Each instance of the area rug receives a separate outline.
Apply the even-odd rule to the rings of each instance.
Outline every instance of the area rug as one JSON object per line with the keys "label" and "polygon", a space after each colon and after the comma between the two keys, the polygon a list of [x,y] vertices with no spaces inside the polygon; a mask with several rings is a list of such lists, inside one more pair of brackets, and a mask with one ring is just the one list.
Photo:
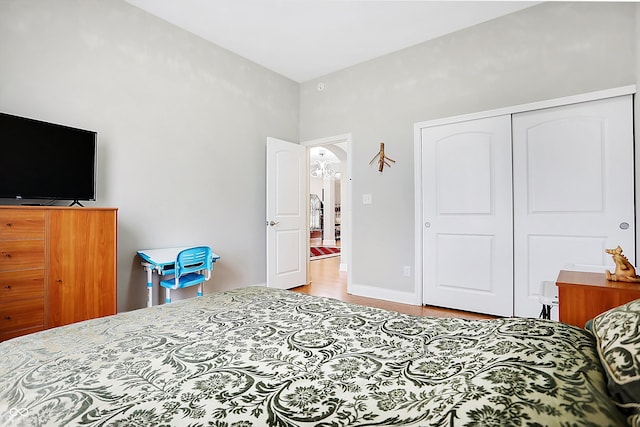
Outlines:
{"label": "area rug", "polygon": [[339,256],[340,254],[340,247],[316,246],[311,246],[310,249],[310,260],[314,260],[326,258],[330,257]]}

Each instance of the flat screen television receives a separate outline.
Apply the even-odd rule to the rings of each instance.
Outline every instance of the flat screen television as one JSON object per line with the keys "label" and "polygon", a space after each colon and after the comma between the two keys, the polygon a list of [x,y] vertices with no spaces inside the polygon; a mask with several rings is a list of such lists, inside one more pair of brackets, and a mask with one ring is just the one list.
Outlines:
{"label": "flat screen television", "polygon": [[80,201],[95,200],[96,150],[96,132],[61,125],[8,114],[0,113],[0,198],[25,199],[38,199]]}

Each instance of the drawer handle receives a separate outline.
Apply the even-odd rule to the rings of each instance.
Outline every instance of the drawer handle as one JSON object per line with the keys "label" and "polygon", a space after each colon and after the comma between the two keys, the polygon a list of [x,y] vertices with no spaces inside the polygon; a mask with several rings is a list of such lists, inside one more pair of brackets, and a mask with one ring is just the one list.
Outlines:
{"label": "drawer handle", "polygon": [[7,320],[11,320],[11,317],[10,316],[6,316],[5,319]]}
{"label": "drawer handle", "polygon": [[5,288],[7,289],[11,289],[11,285],[6,285]]}
{"label": "drawer handle", "polygon": [[6,258],[10,258],[11,256],[11,254],[10,253],[6,253],[5,256]]}
{"label": "drawer handle", "polygon": [[7,223],[6,226],[8,227],[12,227],[13,224],[11,223]]}

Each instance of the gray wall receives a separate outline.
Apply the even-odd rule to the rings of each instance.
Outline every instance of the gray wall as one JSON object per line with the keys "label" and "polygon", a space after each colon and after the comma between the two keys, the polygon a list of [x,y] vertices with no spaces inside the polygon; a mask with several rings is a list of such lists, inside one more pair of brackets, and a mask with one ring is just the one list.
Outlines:
{"label": "gray wall", "polygon": [[0,0],[0,111],[95,130],[99,136],[97,206],[119,207],[119,311],[145,306],[145,276],[135,255],[138,249],[208,243],[222,256],[206,291],[265,283],[264,173],[266,136],[298,140],[299,105],[299,85],[274,73],[154,17],[120,0],[17,0]]}
{"label": "gray wall", "polygon": [[[637,5],[633,3],[546,3],[433,40],[302,84],[300,91],[300,137],[306,140],[351,132],[353,136],[353,209],[352,213],[353,255],[351,264],[353,284],[371,287],[382,295],[390,292],[412,292],[415,278],[403,276],[403,265],[414,266],[414,196],[413,123],[638,83],[637,58],[638,54]],[[398,162],[380,174],[368,163],[378,149],[379,141],[384,141],[387,154]],[[362,205],[362,194],[372,193],[373,205]],[[320,80],[325,83],[324,92],[318,92],[315,87]]]}

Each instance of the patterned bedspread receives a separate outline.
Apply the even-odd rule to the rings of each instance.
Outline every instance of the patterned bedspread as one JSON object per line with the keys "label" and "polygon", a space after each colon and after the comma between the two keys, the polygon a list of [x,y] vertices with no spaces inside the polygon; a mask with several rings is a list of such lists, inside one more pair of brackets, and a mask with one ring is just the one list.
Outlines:
{"label": "patterned bedspread", "polygon": [[285,291],[250,287],[88,321],[18,338],[0,344],[0,425],[165,426],[380,426],[403,425],[428,426],[522,426],[625,425],[625,421],[607,397],[605,381],[594,347],[594,340],[588,332],[551,321],[524,319],[474,320],[422,318]]}

